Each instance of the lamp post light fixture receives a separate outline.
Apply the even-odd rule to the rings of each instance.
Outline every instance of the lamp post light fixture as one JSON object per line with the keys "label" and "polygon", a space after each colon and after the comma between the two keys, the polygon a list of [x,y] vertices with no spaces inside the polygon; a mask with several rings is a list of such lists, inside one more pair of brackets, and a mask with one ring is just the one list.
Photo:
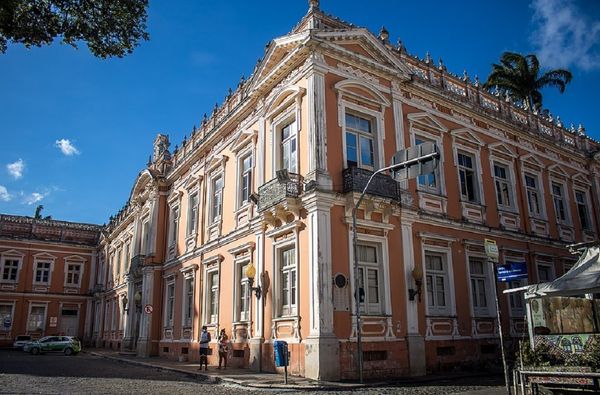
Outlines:
{"label": "lamp post light fixture", "polygon": [[140,292],[139,290],[134,294],[134,298],[135,304],[138,308],[139,307],[141,306],[142,296],[141,290]]}
{"label": "lamp post light fixture", "polygon": [[423,274],[421,266],[416,265],[412,272],[412,276],[414,280],[416,288],[414,289],[412,288],[408,289],[409,295],[409,300],[414,302],[416,296],[418,296],[418,301],[421,302],[421,297],[423,281]]}
{"label": "lamp post light fixture", "polygon": [[254,282],[256,274],[256,270],[252,262],[247,266],[245,273],[249,283],[251,292],[252,291],[254,291],[257,299],[260,299],[262,295],[262,290],[260,285],[253,287]]}
{"label": "lamp post light fixture", "polygon": [[127,294],[123,294],[122,297],[122,301],[121,299],[123,310],[126,312],[130,311],[129,310]]}

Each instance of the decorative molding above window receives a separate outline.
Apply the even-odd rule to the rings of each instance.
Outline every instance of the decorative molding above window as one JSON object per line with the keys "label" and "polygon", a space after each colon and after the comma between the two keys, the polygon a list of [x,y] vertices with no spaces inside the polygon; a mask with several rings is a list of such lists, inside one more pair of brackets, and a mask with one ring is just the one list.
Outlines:
{"label": "decorative molding above window", "polygon": [[224,256],[220,254],[218,254],[213,256],[205,258],[202,262],[203,265],[206,266],[211,266],[220,264],[224,259]]}
{"label": "decorative molding above window", "polygon": [[224,169],[225,165],[229,158],[227,155],[221,155],[215,155],[210,158],[207,163],[206,168],[206,173],[210,173],[216,170],[219,166]]}
{"label": "decorative molding above window", "polygon": [[252,252],[255,248],[255,242],[251,241],[241,245],[228,250],[228,251],[231,255],[236,256],[247,252],[251,254]]}
{"label": "decorative molding above window", "polygon": [[468,146],[475,146],[482,147],[486,144],[471,130],[466,128],[462,128],[460,129],[456,129],[451,132],[451,134],[455,141],[460,139],[460,143]]}
{"label": "decorative molding above window", "polygon": [[433,116],[426,112],[422,112],[420,113],[416,113],[408,114],[407,117],[409,120],[410,126],[412,129],[416,129],[420,131],[429,132],[433,131],[436,132],[447,132],[449,129],[439,121]]}
{"label": "decorative molding above window", "polygon": [[247,129],[239,132],[239,134],[236,139],[232,143],[230,148],[233,153],[238,154],[242,150],[246,148],[249,144],[255,145],[258,137],[258,131],[256,130]]}
{"label": "decorative molding above window", "polygon": [[194,265],[187,266],[180,269],[180,271],[182,274],[184,279],[194,278],[195,277],[195,273],[199,268],[200,267],[196,264],[192,264]]}

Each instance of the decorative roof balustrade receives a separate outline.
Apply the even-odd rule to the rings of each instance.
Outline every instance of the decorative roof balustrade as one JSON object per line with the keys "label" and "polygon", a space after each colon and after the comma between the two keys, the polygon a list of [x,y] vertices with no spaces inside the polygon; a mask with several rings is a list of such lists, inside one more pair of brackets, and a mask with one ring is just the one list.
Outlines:
{"label": "decorative roof balustrade", "polygon": [[272,207],[288,198],[297,198],[303,193],[303,178],[301,175],[294,173],[288,173],[291,181],[281,182],[276,178],[269,181],[258,188],[259,199],[258,200],[258,211],[260,212]]}
{"label": "decorative roof balustrade", "polygon": [[97,244],[102,227],[98,225],[71,222],[46,219],[38,219],[30,217],[0,214],[0,237],[7,237],[19,239],[28,239],[44,241],[52,241],[72,244],[76,244],[94,246]]}

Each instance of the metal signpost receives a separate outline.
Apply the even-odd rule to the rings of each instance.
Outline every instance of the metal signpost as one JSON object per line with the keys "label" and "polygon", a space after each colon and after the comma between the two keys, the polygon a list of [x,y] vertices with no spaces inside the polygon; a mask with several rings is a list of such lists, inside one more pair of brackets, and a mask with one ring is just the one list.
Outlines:
{"label": "metal signpost", "polygon": [[510,384],[505,354],[504,343],[501,320],[501,314],[498,295],[498,279],[495,262],[496,264],[499,259],[499,251],[495,240],[485,239],[484,242],[485,250],[492,270],[494,274],[494,291],[495,303],[497,315],[498,331],[500,338],[501,352],[503,365],[505,384],[508,395],[510,395]]}
{"label": "metal signpost", "polygon": [[395,181],[401,181],[421,175],[431,173],[437,165],[440,154],[435,143],[427,142],[416,146],[396,152],[392,158],[391,165],[380,169],[374,172],[368,180],[358,200],[354,206],[352,212],[353,246],[353,262],[355,290],[355,303],[356,323],[357,345],[357,358],[359,374],[359,382],[363,383],[363,365],[360,304],[358,257],[356,216],[358,208],[364,197],[371,182],[376,175],[390,170]]}

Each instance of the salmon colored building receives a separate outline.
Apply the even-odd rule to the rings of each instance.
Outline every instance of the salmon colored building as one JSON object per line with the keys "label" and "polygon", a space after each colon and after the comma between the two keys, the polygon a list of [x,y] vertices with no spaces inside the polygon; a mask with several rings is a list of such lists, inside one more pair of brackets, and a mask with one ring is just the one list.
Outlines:
{"label": "salmon colored building", "polygon": [[95,284],[97,248],[101,227],[94,225],[0,214],[0,347],[11,346],[17,335],[30,335],[34,338],[50,335],[66,335],[77,336],[85,342],[91,340],[92,305],[91,284]]}
{"label": "salmon colored building", "polygon": [[[100,239],[92,316],[91,337],[97,346],[174,359],[197,361],[201,326],[206,325],[212,336],[210,363],[217,364],[216,338],[223,327],[233,343],[229,365],[274,372],[273,341],[282,339],[289,343],[291,373],[317,379],[335,380],[357,378],[357,318],[354,295],[360,297],[361,333],[365,377],[391,377],[419,375],[457,365],[471,366],[499,356],[499,339],[495,324],[494,273],[484,251],[484,238],[497,241],[501,263],[526,262],[530,283],[546,281],[562,274],[575,260],[565,248],[565,244],[598,239],[600,174],[599,143],[586,136],[583,129],[568,129],[548,115],[529,112],[501,96],[482,89],[477,79],[450,74],[442,64],[408,55],[402,46],[392,45],[384,28],[378,36],[322,12],[318,1],[312,0],[308,12],[289,34],[272,40],[249,78],[244,80],[173,150],[166,135],[157,135],[151,161],[136,179],[127,203],[107,226]],[[396,151],[434,141],[442,152],[437,169],[430,174],[398,183],[387,174],[376,176],[357,211],[357,271],[354,267],[352,211],[371,173],[388,165]],[[525,333],[523,301],[516,295],[500,295],[503,328],[508,339],[518,339]]]}

